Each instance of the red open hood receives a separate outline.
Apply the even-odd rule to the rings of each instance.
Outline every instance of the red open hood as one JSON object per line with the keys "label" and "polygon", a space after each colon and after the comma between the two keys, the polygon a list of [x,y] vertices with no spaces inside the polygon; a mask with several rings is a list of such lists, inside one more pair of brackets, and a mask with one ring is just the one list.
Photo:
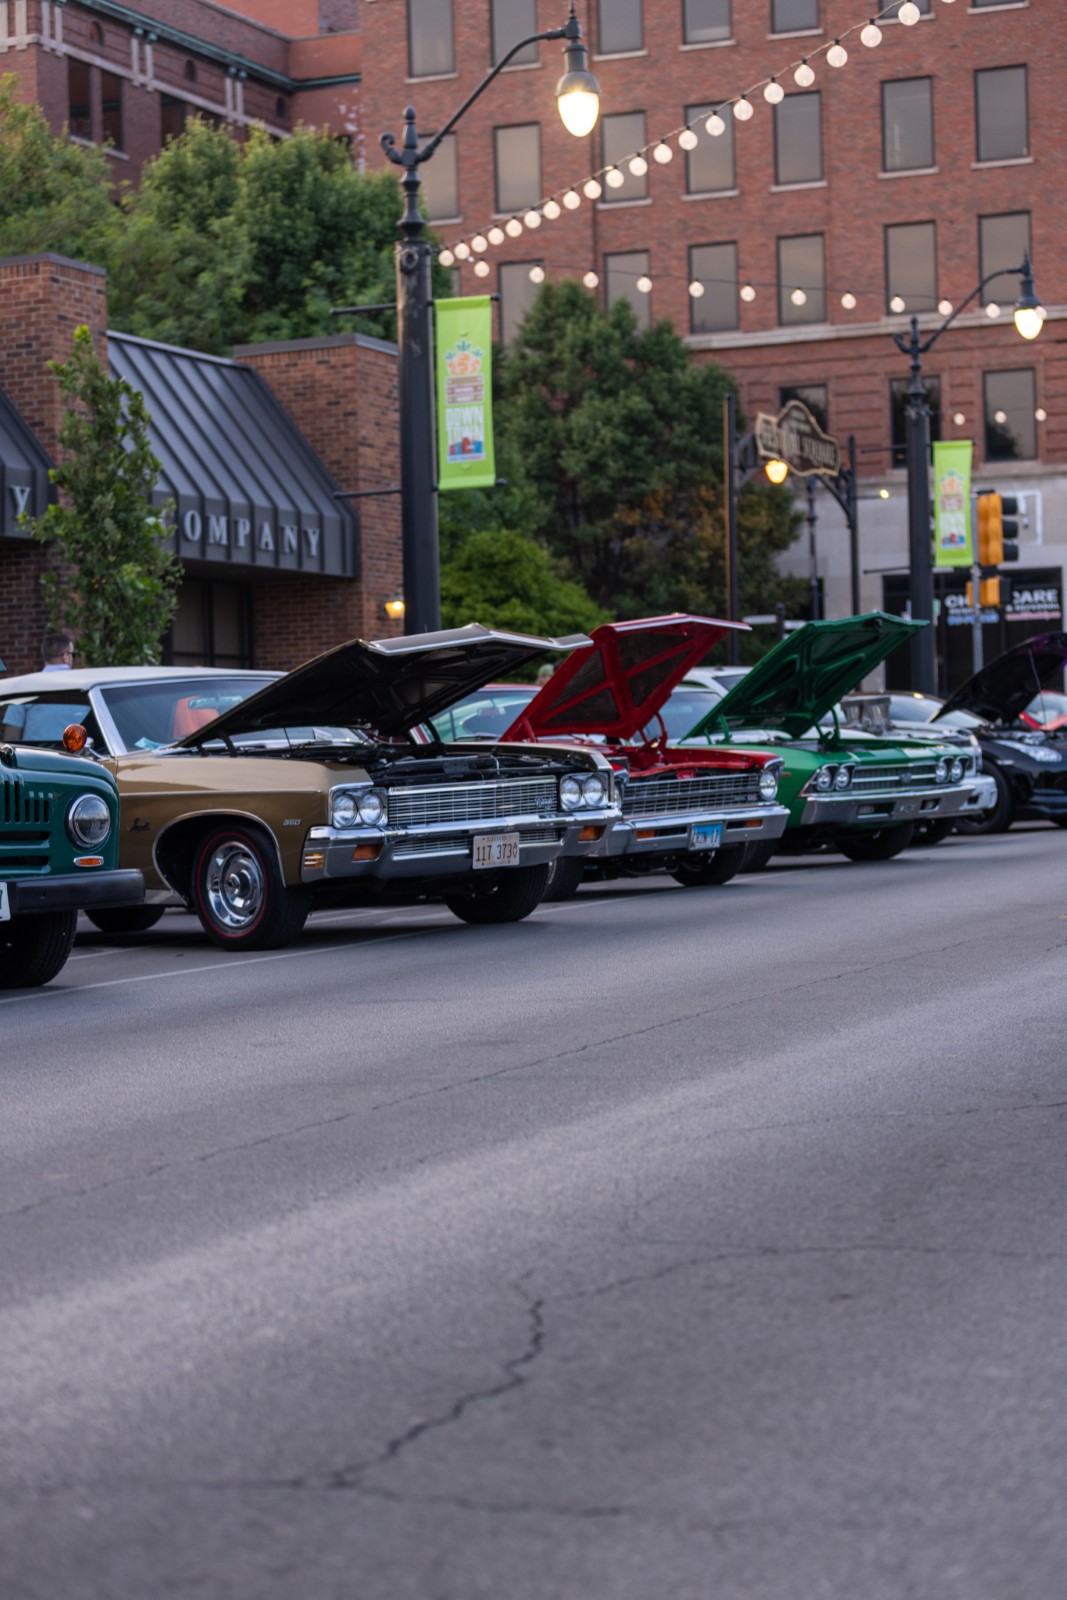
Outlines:
{"label": "red open hood", "polygon": [[749,631],[746,625],[682,614],[601,625],[590,633],[594,647],[567,658],[504,734],[503,740],[522,741],[574,735],[597,735],[616,740],[630,740],[655,717],[675,687],[727,631]]}

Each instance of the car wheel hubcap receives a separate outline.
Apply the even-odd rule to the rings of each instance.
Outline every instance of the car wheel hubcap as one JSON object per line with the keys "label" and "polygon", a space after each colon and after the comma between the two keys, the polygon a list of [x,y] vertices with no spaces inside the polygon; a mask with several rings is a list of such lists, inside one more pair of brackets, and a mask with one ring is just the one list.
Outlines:
{"label": "car wheel hubcap", "polygon": [[214,850],[208,863],[205,878],[206,900],[211,917],[220,926],[232,931],[242,931],[253,925],[261,914],[265,893],[265,884],[261,864],[244,843],[228,840]]}

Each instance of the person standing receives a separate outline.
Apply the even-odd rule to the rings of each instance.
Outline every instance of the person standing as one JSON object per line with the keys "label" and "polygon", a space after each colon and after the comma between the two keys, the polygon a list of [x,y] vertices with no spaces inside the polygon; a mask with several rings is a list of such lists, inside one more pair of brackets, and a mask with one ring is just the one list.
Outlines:
{"label": "person standing", "polygon": [[47,672],[72,669],[74,650],[72,639],[64,632],[50,632],[44,636],[41,649],[43,661],[43,671]]}

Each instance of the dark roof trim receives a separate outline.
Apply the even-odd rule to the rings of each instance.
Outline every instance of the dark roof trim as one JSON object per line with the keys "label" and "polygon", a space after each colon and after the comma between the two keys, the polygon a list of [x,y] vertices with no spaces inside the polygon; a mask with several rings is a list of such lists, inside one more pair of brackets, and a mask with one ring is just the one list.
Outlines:
{"label": "dark roof trim", "polygon": [[43,515],[54,495],[49,473],[53,463],[12,402],[0,388],[0,537],[28,538],[18,525],[19,514],[24,513],[36,518]]}
{"label": "dark roof trim", "polygon": [[41,263],[75,267],[80,270],[104,277],[108,276],[106,269],[98,265],[81,259],[71,258],[53,252],[40,252],[31,254],[6,256],[0,257],[0,266],[4,266]]}
{"label": "dark roof trim", "polygon": [[380,351],[393,356],[399,355],[397,343],[357,333],[339,335],[312,337],[290,340],[264,342],[234,346],[234,356],[242,356],[275,352],[279,353],[336,348],[352,345]]}
{"label": "dark roof trim", "polygon": [[[332,77],[299,80],[261,64],[239,52],[229,51],[113,0],[75,0],[76,4],[134,28],[139,28],[190,53],[212,61],[224,67],[242,71],[248,76],[288,93],[304,89],[328,87],[338,84],[359,83],[362,75],[348,73]],[[284,39],[289,36],[275,34],[274,30],[263,29],[275,37]],[[241,17],[252,26],[257,26],[254,19]]]}

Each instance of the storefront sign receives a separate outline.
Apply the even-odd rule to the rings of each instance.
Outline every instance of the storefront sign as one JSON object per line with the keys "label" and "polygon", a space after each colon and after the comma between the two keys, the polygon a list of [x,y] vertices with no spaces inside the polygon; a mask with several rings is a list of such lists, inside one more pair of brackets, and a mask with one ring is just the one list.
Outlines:
{"label": "storefront sign", "polygon": [[799,400],[791,399],[777,416],[759,413],[756,420],[755,439],[760,458],[784,461],[793,473],[803,477],[816,475],[836,477],[841,469],[841,454],[837,439],[825,433],[811,412]]}
{"label": "storefront sign", "polygon": [[436,307],[438,482],[440,490],[492,486],[496,479],[493,438],[491,378],[492,317],[490,299],[486,296],[438,301]]}
{"label": "storefront sign", "polygon": [[1013,578],[1011,582],[1011,591],[1004,605],[1005,621],[1017,621],[1036,622],[1040,621],[1059,622],[1062,617],[1062,598],[1060,586],[1053,584],[1042,586],[1028,587]]}
{"label": "storefront sign", "polygon": [[975,561],[971,519],[971,469],[973,449],[972,441],[941,441],[933,443],[935,553],[934,564],[939,567],[972,566]]}

